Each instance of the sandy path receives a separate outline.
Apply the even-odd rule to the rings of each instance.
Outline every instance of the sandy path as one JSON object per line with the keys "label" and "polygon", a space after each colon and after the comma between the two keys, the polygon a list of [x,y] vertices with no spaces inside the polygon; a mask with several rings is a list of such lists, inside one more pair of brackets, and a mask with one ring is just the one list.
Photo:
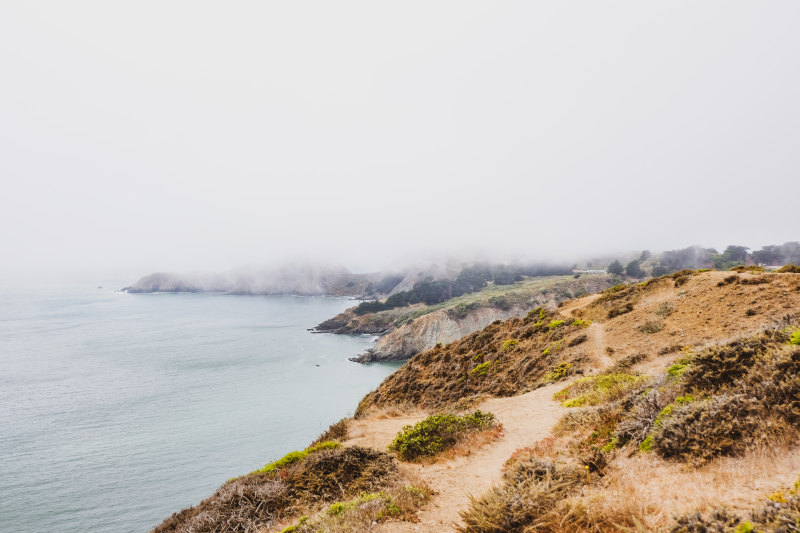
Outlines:
{"label": "sandy path", "polygon": [[[453,531],[453,524],[459,520],[459,512],[467,507],[469,495],[479,496],[501,480],[501,469],[506,460],[518,449],[530,445],[547,436],[561,414],[561,408],[551,397],[564,383],[544,387],[520,396],[505,398],[491,398],[481,403],[477,408],[494,413],[504,429],[503,434],[499,439],[470,455],[431,465],[407,465],[406,468],[415,473],[436,492],[430,503],[418,514],[420,522],[389,522],[381,524],[376,530],[387,533],[406,532],[438,532]],[[402,426],[421,420],[424,414],[394,418],[375,418],[355,422],[352,427],[353,438],[347,441],[347,445],[356,444],[371,446],[378,449],[385,449]]]}

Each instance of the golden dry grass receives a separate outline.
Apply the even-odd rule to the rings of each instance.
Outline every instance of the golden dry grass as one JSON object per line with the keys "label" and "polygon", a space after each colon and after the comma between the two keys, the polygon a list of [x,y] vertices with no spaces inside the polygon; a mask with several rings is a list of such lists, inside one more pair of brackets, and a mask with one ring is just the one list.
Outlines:
{"label": "golden dry grass", "polygon": [[784,444],[767,448],[755,449],[739,458],[723,458],[697,469],[681,464],[663,460],[651,454],[638,454],[633,457],[618,457],[607,470],[607,476],[598,483],[588,487],[584,495],[575,501],[587,509],[590,522],[607,524],[605,530],[615,530],[609,525],[613,523],[630,528],[639,524],[650,532],[666,527],[676,516],[695,511],[706,511],[723,506],[743,514],[763,503],[767,495],[790,486],[796,481],[800,472],[800,447]]}

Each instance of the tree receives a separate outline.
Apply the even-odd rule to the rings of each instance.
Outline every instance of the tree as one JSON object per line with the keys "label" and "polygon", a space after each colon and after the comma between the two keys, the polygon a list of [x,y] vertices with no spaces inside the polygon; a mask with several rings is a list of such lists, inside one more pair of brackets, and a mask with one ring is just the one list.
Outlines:
{"label": "tree", "polygon": [[670,269],[658,263],[652,267],[652,276],[655,277],[660,277],[667,274],[671,273]]}
{"label": "tree", "polygon": [[613,274],[620,275],[623,273],[624,269],[623,265],[617,260],[615,260],[607,266],[607,271]]}
{"label": "tree", "polygon": [[625,268],[626,274],[631,277],[638,278],[644,277],[645,273],[641,268],[638,260],[633,260],[627,264]]}

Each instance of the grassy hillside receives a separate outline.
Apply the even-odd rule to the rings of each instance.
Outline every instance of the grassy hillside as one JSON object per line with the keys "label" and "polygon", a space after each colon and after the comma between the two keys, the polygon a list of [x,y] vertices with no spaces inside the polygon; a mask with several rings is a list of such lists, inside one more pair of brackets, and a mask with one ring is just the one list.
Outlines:
{"label": "grassy hillside", "polygon": [[422,303],[360,315],[356,314],[355,308],[349,309],[317,326],[316,330],[337,333],[367,333],[380,334],[409,323],[418,318],[443,309],[453,318],[463,318],[476,309],[492,307],[500,309],[521,308],[532,308],[544,301],[558,302],[577,297],[600,290],[612,284],[614,277],[601,274],[581,277],[576,279],[571,276],[547,276],[527,278],[520,282],[504,285],[491,284],[479,291],[463,295],[432,305]]}

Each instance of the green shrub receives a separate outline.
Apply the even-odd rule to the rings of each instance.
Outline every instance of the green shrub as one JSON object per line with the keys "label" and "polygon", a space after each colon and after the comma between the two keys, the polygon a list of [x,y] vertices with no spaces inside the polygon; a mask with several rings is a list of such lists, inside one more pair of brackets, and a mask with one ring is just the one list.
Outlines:
{"label": "green shrub", "polygon": [[316,453],[320,451],[338,448],[342,446],[340,443],[332,441],[326,441],[311,446],[301,451],[294,451],[287,454],[283,457],[253,472],[254,473],[269,473],[273,471],[285,468],[300,461],[305,458],[310,454]]}
{"label": "green shrub", "polygon": [[793,332],[788,342],[791,345],[800,345],[800,329],[797,330]]}
{"label": "green shrub", "polygon": [[491,365],[491,361],[486,361],[486,362],[479,364],[471,370],[471,373],[476,376],[482,376],[486,375]]}
{"label": "green shrub", "polygon": [[510,352],[519,342],[517,339],[508,339],[502,343],[501,348],[504,353]]}
{"label": "green shrub", "polygon": [[562,379],[567,376],[574,365],[568,362],[564,362],[559,364],[552,368],[549,372],[544,375],[543,381],[548,382],[553,382],[558,381]]}
{"label": "green shrub", "polygon": [[594,376],[588,376],[578,379],[561,391],[555,394],[553,398],[562,402],[563,407],[577,407],[597,405],[622,398],[628,391],[644,384],[649,378],[644,376],[622,373],[614,373],[610,374],[601,374]]}
{"label": "green shrub", "polygon": [[412,426],[406,426],[394,439],[389,448],[397,452],[402,459],[411,461],[426,457],[432,457],[452,447],[460,440],[471,433],[488,429],[495,425],[494,414],[477,411],[463,416],[452,414],[440,414],[432,415]]}
{"label": "green shrub", "polygon": [[776,272],[781,273],[800,273],[800,265],[790,264],[786,264],[788,265],[785,265],[781,268],[776,271]]}
{"label": "green shrub", "polygon": [[548,328],[552,330],[564,324],[564,320],[553,320],[548,324]]}

